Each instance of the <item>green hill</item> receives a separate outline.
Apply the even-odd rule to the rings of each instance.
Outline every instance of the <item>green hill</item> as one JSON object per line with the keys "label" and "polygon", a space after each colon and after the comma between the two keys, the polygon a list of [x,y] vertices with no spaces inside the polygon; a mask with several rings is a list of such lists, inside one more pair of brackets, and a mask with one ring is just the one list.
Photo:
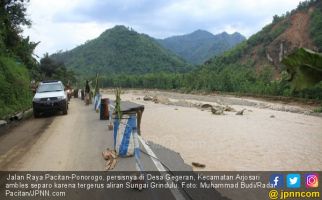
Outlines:
{"label": "green hill", "polygon": [[227,52],[222,56],[213,58],[207,61],[205,67],[211,68],[229,64],[240,64],[254,67],[259,72],[269,65],[275,72],[276,78],[278,78],[280,73],[284,68],[281,62],[284,57],[291,54],[299,48],[305,48],[320,51],[322,50],[322,2],[317,0],[311,0],[309,1],[305,1],[300,3],[297,8],[281,16],[274,15],[272,23],[268,25],[232,50]]}
{"label": "green hill", "polygon": [[55,60],[64,62],[67,67],[72,69],[81,75],[92,75],[98,72],[103,75],[110,74],[118,74],[122,73],[129,74],[140,74],[167,71],[165,72],[185,72],[193,67],[169,51],[161,47],[155,40],[144,34],[140,34],[131,29],[121,26],[116,26],[113,28],[105,31],[97,38],[89,41],[69,51],[56,53],[50,56]]}
{"label": "green hill", "polygon": [[198,30],[186,35],[175,36],[164,39],[158,39],[157,41],[164,47],[170,50],[179,56],[183,58],[189,62],[195,64],[201,64],[214,56],[220,55],[224,52],[234,47],[241,42],[245,40],[245,37],[240,34],[241,33],[228,34],[224,32],[220,34],[214,35],[212,33],[202,30]]}

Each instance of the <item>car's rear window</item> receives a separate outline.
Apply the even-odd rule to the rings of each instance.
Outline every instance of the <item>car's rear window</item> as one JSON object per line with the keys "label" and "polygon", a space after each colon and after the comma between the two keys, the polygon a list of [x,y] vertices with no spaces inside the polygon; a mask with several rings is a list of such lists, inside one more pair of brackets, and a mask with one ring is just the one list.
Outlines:
{"label": "car's rear window", "polygon": [[38,87],[37,92],[40,93],[47,92],[60,91],[64,90],[63,85],[59,83],[55,84],[57,83],[53,83],[49,84],[43,84]]}

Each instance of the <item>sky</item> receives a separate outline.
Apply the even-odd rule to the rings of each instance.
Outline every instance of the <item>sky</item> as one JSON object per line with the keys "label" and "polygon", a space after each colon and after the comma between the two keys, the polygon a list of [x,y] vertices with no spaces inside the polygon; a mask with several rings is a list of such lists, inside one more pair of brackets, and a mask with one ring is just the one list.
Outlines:
{"label": "sky", "polygon": [[34,53],[41,58],[47,51],[50,54],[63,50],[69,50],[99,36],[104,31],[117,25],[124,25],[131,28],[140,33],[144,33],[156,38],[165,38],[170,36],[187,34],[199,29],[206,30],[214,34],[220,33],[224,31],[228,33],[238,32],[248,37],[262,29],[263,27],[271,22],[274,15],[281,15],[296,8],[298,4],[301,0],[30,0],[27,6],[27,16],[32,22],[31,28],[26,28],[24,32],[24,36],[30,36],[31,40],[35,42],[41,41]]}

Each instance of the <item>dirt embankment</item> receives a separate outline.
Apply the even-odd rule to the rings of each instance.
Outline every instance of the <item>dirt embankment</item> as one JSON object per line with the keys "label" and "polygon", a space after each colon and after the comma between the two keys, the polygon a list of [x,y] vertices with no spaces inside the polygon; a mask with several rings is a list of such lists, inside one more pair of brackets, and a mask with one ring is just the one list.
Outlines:
{"label": "dirt embankment", "polygon": [[299,48],[303,47],[305,48],[309,48],[313,49],[314,47],[313,43],[310,37],[309,32],[310,16],[309,12],[299,12],[292,16],[291,19],[291,26],[282,34],[277,38],[277,40],[284,41],[290,41],[290,42],[292,46],[289,46],[289,49]]}

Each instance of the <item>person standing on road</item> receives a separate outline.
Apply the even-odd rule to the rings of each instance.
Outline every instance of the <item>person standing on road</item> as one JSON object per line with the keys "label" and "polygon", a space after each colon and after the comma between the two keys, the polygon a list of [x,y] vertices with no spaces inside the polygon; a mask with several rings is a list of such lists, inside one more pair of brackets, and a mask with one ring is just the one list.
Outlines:
{"label": "person standing on road", "polygon": [[90,88],[88,80],[86,80],[85,91],[85,104],[88,105],[89,105],[90,92]]}

